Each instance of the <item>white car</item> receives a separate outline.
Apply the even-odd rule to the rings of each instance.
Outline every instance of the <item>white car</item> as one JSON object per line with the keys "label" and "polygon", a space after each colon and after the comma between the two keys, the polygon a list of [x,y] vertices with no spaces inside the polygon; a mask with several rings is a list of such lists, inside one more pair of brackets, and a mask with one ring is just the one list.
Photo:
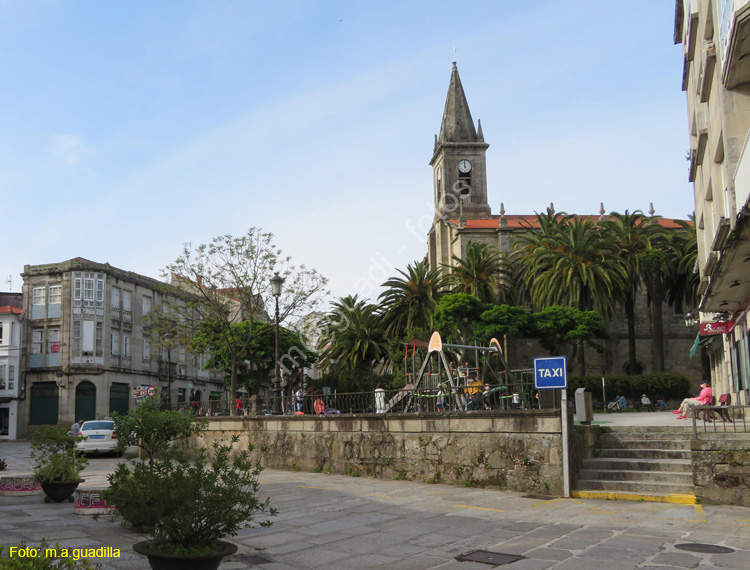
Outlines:
{"label": "white car", "polygon": [[122,456],[122,451],[117,451],[118,440],[113,420],[108,420],[92,420],[84,422],[78,434],[86,439],[76,443],[76,450],[83,453],[107,453],[116,452],[118,456]]}

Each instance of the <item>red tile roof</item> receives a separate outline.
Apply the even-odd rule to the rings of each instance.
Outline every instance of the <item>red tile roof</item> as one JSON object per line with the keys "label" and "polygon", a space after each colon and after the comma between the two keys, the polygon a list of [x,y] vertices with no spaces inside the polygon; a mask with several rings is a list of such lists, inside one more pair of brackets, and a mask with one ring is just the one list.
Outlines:
{"label": "red tile roof", "polygon": [[[535,227],[539,227],[535,215],[504,215],[508,228],[513,229],[524,229],[530,226]],[[464,229],[497,229],[501,215],[492,215],[492,218],[482,219],[467,219]],[[656,218],[659,225],[668,229],[680,229],[679,221],[687,222],[687,220],[679,220],[667,218]],[[598,221],[601,216],[595,215],[577,216],[575,217]],[[451,220],[454,224],[458,224],[458,219]]]}
{"label": "red tile roof", "polygon": [[0,308],[0,314],[12,314],[21,315],[23,314],[23,310],[19,308],[11,306],[3,306],[1,307]]}

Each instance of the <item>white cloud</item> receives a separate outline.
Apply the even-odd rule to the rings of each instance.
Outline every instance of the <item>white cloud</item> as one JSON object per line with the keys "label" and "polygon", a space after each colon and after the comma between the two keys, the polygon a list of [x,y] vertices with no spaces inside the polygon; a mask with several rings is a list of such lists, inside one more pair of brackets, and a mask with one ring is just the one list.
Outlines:
{"label": "white cloud", "polygon": [[53,134],[51,137],[51,144],[53,155],[57,158],[64,164],[71,167],[77,167],[80,163],[91,155],[92,151],[80,135],[72,134]]}

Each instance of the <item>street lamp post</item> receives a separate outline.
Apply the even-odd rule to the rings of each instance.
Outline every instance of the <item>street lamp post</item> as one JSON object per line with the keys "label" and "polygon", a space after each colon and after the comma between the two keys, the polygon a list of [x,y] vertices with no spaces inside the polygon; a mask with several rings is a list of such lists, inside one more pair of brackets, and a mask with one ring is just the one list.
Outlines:
{"label": "street lamp post", "polygon": [[284,279],[280,277],[278,273],[274,273],[274,277],[270,280],[272,289],[272,293],[275,298],[275,374],[273,386],[273,392],[275,397],[274,404],[274,413],[281,413],[281,384],[279,358],[279,298],[281,294],[282,286]]}

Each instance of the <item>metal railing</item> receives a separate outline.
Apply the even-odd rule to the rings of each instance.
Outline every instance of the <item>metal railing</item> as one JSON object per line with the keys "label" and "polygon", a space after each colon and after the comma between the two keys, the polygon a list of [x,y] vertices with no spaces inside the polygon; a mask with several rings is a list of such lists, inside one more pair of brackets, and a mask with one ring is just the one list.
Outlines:
{"label": "metal railing", "polygon": [[[750,433],[748,429],[747,414],[747,410],[750,410],[750,406],[744,405],[731,405],[727,406],[692,406],[693,415],[692,419],[693,427],[693,436],[697,439],[700,433]],[[702,431],[698,431],[701,423],[703,427]]]}
{"label": "metal railing", "polygon": [[[240,415],[326,415],[380,413],[467,412],[481,410],[507,410],[540,408],[532,383],[517,383],[511,386],[500,385],[490,386],[489,390],[461,387],[455,392],[446,390],[442,393],[437,389],[403,389],[383,390],[382,396],[374,391],[347,393],[326,393],[304,394],[300,400],[294,395],[276,396],[257,396],[240,399]],[[231,409],[238,410],[236,400],[218,399],[191,403],[185,402],[172,404],[171,408],[188,411],[200,416],[229,416]]]}

